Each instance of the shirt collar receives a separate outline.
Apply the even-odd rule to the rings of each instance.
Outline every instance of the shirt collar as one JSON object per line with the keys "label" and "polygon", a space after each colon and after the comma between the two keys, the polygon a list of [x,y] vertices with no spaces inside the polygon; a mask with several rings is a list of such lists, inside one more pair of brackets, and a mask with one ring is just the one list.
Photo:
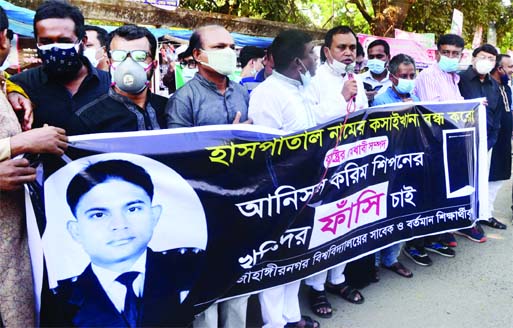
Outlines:
{"label": "shirt collar", "polygon": [[[470,65],[465,72],[470,80],[477,79],[479,80],[479,74],[473,69],[472,65]],[[490,79],[491,79],[490,74],[486,74],[484,79],[483,82],[488,81],[486,82],[491,82]]]}
{"label": "shirt collar", "polygon": [[[103,268],[98,266],[91,262],[92,269],[99,281],[101,285],[106,287],[112,285],[110,284],[116,283],[116,280],[122,273]],[[147,249],[143,253],[130,269],[125,272],[130,272],[132,271],[142,273],[144,276],[146,267]]]}
{"label": "shirt collar", "polygon": [[271,76],[275,76],[275,78],[284,82],[292,85],[298,88],[302,86],[302,84],[300,81],[293,79],[290,78],[282,74],[275,70],[273,70],[273,72]]}
{"label": "shirt collar", "polygon": [[[193,80],[194,79],[198,80],[200,84],[209,89],[219,94],[221,94],[218,89],[216,84],[215,83],[210,81],[204,77],[198,72],[194,76]],[[233,88],[232,81],[228,78],[226,78],[228,82],[225,94],[230,90]]]}

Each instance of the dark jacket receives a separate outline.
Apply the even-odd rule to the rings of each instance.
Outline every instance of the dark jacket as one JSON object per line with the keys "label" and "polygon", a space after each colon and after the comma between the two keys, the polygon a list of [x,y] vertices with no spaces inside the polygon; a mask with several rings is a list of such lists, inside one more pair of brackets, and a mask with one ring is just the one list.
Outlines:
{"label": "dark jacket", "polygon": [[458,85],[460,90],[460,92],[464,99],[470,99],[486,97],[488,104],[486,108],[487,138],[488,139],[487,148],[489,150],[493,147],[496,142],[500,126],[500,122],[502,114],[498,107],[500,93],[497,82],[488,74],[485,77],[484,81],[481,82],[478,75],[470,65],[466,70],[460,73],[460,80]]}
{"label": "dark jacket", "polygon": [[129,99],[117,93],[111,88],[106,94],[78,109],[75,114],[78,120],[69,128],[68,135],[111,132],[123,132],[166,128],[165,115],[165,108],[168,98],[148,92],[148,100],[144,109],[140,108]]}
{"label": "dark jacket", "polygon": [[[158,326],[184,326],[191,322],[193,317],[192,311],[181,305],[180,292],[190,290],[195,281],[198,267],[202,265],[203,251],[197,249],[185,248],[159,253],[155,253],[148,248],[144,286],[144,292],[138,312],[138,327]],[[51,304],[52,313],[43,315],[51,322],[41,322],[41,326],[61,326],[90,327],[94,326],[111,327],[126,327],[127,325],[123,317],[117,310],[103,289],[99,281],[89,265],[80,276],[59,282],[58,287],[54,290],[54,294]]]}
{"label": "dark jacket", "polygon": [[501,113],[500,129],[498,135],[497,141],[493,147],[491,160],[490,164],[489,181],[507,180],[511,177],[512,160],[511,155],[512,149],[511,145],[512,125],[513,116],[510,108],[505,108],[507,103],[511,107],[512,99],[511,89],[508,85],[504,85],[504,92],[507,98],[507,100],[506,105],[504,100],[502,94],[499,98],[499,109]]}

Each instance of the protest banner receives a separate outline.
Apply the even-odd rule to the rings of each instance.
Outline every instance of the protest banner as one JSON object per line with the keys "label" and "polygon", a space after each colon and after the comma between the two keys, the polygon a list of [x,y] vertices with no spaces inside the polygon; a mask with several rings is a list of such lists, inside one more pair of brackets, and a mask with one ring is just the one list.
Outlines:
{"label": "protest banner", "polygon": [[256,292],[267,288],[301,279],[404,240],[471,226],[486,205],[486,167],[477,163],[486,158],[485,109],[475,100],[452,103],[406,103],[377,107],[352,114],[344,125],[344,117],[299,133],[283,135],[280,131],[256,126],[228,125],[72,137],[66,155],[42,157],[43,169],[40,181],[29,185],[27,216],[37,289],[41,295],[41,325],[108,326],[126,325],[131,319],[120,313],[129,295],[118,297],[105,281],[124,281],[142,270],[144,287],[136,318],[137,326],[183,326],[215,300]]}

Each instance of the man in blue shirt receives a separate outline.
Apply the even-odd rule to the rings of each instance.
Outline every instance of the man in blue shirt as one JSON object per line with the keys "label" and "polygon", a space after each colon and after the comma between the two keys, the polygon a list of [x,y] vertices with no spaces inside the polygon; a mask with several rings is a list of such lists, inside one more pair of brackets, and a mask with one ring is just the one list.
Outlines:
{"label": "man in blue shirt", "polygon": [[392,82],[391,86],[387,88],[385,92],[375,98],[371,105],[374,106],[398,102],[419,101],[418,97],[412,93],[415,85],[416,69],[414,59],[405,54],[399,54],[394,56],[390,62],[388,67],[389,73],[389,78]]}

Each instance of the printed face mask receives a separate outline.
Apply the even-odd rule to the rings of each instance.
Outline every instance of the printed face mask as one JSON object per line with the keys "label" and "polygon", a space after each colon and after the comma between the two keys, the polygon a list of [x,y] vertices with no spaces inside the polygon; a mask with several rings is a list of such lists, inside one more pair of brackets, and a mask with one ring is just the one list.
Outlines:
{"label": "printed face mask", "polygon": [[229,76],[235,71],[237,63],[237,58],[234,50],[230,48],[225,48],[220,50],[209,50],[211,51],[204,50],[200,50],[207,54],[208,62],[209,63],[200,61],[201,64],[210,67],[218,73],[222,75]]}
{"label": "printed face mask", "polygon": [[111,74],[114,85],[123,91],[132,94],[137,94],[143,91],[149,84],[149,80],[147,72],[153,67],[152,63],[149,64],[136,62],[131,57],[127,57],[123,62],[111,65]]}
{"label": "printed face mask", "polygon": [[42,61],[43,68],[49,78],[61,82],[67,82],[73,80],[82,66],[82,62],[80,60],[80,51],[77,51],[78,44],[72,43],[56,43],[40,46],[38,46],[38,54]]}

